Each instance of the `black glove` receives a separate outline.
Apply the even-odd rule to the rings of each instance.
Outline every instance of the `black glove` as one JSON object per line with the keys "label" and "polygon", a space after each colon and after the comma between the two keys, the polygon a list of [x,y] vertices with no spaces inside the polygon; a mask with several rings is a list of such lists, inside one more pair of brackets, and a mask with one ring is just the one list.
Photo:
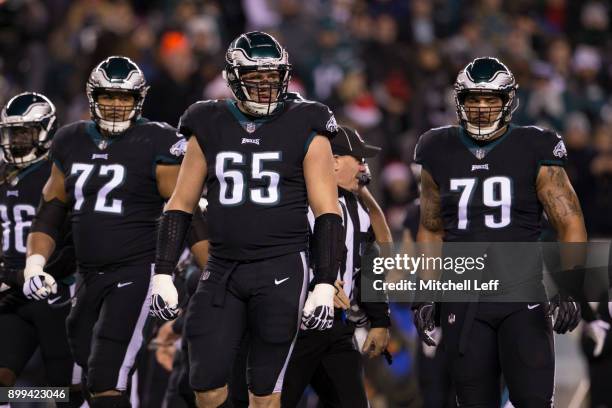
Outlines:
{"label": "black glove", "polygon": [[547,316],[553,316],[554,325],[553,330],[559,334],[563,334],[576,328],[581,319],[581,311],[580,304],[574,300],[571,296],[563,296],[557,293],[549,302],[544,304],[545,309],[544,309]]}
{"label": "black glove", "polygon": [[413,304],[412,308],[414,320],[414,324],[420,337],[424,343],[430,346],[436,346],[436,341],[427,332],[433,331],[435,327],[435,304],[432,302],[421,302],[419,303]]}

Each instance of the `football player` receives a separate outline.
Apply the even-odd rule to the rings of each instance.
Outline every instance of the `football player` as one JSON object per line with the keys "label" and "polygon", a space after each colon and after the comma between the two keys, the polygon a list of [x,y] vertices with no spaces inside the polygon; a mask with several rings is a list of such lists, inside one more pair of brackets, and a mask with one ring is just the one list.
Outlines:
{"label": "football player", "polygon": [[3,263],[0,268],[2,287],[0,297],[0,326],[5,334],[0,337],[0,386],[11,387],[35,351],[39,346],[46,371],[48,386],[72,387],[69,403],[58,403],[60,407],[79,407],[83,401],[76,386],[80,383],[80,369],[73,362],[64,327],[70,308],[69,303],[72,275],[75,271],[74,256],[70,246],[60,244],[44,273],[53,294],[47,301],[39,302],[30,299],[37,299],[36,286],[25,286],[26,297],[22,292],[24,278],[21,274],[25,263],[26,239],[39,202],[43,186],[51,171],[51,163],[48,159],[48,153],[57,125],[55,107],[49,99],[39,93],[25,92],[10,99],[0,114],[0,145],[5,160],[0,181],[0,216],[2,220],[2,241]]}
{"label": "football player", "polygon": [[[250,32],[237,37],[227,49],[224,76],[235,98],[199,102],[189,107],[180,120],[180,130],[189,140],[176,188],[166,207],[158,236],[158,251],[152,291],[152,308],[154,313],[169,319],[176,315],[176,292],[171,276],[182,248],[181,243],[190,223],[192,207],[197,203],[205,181],[208,191],[208,220],[210,240],[210,254],[208,264],[188,307],[185,330],[189,348],[191,386],[196,392],[196,401],[199,407],[218,407],[226,403],[228,380],[234,358],[245,333],[249,331],[248,376],[251,407],[278,407],[285,370],[295,339],[303,308],[303,325],[309,329],[327,330],[333,322],[334,283],[341,258],[342,223],[333,171],[333,159],[328,138],[337,132],[335,117],[326,106],[287,93],[291,70],[286,50],[270,35],[262,32]],[[306,257],[308,228],[306,214],[309,203],[316,217],[311,261],[314,265],[314,285],[305,303],[308,287],[308,267]]]}
{"label": "football player", "polygon": [[[518,104],[516,80],[510,70],[494,57],[476,58],[460,72],[455,83],[455,97],[460,126],[449,126],[430,130],[421,136],[415,150],[415,161],[422,165],[420,226],[417,239],[421,242],[536,242],[541,234],[542,209],[557,231],[559,241],[565,243],[586,243],[587,236],[580,204],[563,167],[567,159],[566,149],[560,136],[554,132],[532,126],[516,126],[509,123]],[[537,407],[552,406],[554,383],[554,355],[553,332],[564,333],[575,328],[580,318],[580,306],[564,289],[548,303],[502,302],[441,303],[440,317],[453,379],[456,386],[458,407],[500,406],[500,373],[508,385],[510,402],[519,407]],[[541,259],[539,276],[525,276],[524,260],[531,261],[527,252],[515,254],[511,262],[502,262],[498,267],[512,267],[514,283],[528,283],[530,288],[543,291],[541,280]],[[434,305],[426,301],[415,305],[415,324],[424,341],[431,345],[435,343],[428,333],[434,326]],[[582,265],[567,264],[562,267],[568,270]],[[553,328],[551,314],[555,316]]]}
{"label": "football player", "polygon": [[141,116],[141,108],[148,88],[141,69],[127,57],[113,56],[104,60],[92,70],[86,88],[92,120],[74,122],[59,129],[51,146],[52,169],[28,240],[25,270],[26,284],[39,286],[35,294],[44,298],[53,290],[43,269],[56,243],[58,226],[69,210],[81,283],[77,291],[67,325],[70,347],[76,360],[84,369],[90,407],[130,407],[126,391],[136,355],[141,347],[143,326],[148,315],[150,282],[155,252],[155,229],[165,201],[172,193],[186,142],[174,128],[165,123],[151,122]]}

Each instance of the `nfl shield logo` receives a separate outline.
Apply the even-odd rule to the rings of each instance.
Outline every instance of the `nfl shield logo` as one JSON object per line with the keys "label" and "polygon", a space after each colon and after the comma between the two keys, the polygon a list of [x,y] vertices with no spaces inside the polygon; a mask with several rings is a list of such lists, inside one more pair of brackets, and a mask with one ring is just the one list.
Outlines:
{"label": "nfl shield logo", "polygon": [[486,154],[486,151],[483,149],[476,149],[475,154],[476,157],[480,160],[484,158]]}
{"label": "nfl shield logo", "polygon": [[252,122],[247,122],[245,126],[245,130],[249,133],[253,133],[256,129],[256,124]]}

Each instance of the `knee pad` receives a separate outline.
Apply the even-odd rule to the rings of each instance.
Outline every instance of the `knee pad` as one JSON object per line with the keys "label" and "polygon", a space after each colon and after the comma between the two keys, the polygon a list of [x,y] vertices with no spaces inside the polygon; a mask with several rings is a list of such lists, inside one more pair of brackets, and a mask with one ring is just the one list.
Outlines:
{"label": "knee pad", "polygon": [[132,408],[128,397],[125,393],[120,395],[92,397],[89,400],[90,408]]}
{"label": "knee pad", "polygon": [[16,381],[16,375],[13,371],[8,368],[4,367],[0,368],[0,386],[5,387],[13,387]]}

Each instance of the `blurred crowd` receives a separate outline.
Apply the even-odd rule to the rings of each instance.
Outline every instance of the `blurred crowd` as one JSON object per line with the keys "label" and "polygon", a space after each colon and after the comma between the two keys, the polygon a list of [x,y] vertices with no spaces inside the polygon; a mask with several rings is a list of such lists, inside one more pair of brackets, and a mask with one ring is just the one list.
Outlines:
{"label": "blurred crowd", "polygon": [[[569,155],[568,172],[583,206],[590,237],[612,237],[612,40],[611,31],[612,3],[600,0],[273,0],[0,0],[0,103],[4,104],[12,95],[25,90],[44,92],[56,104],[61,124],[89,117],[85,88],[87,76],[96,63],[110,55],[127,55],[141,66],[151,87],[143,110],[146,117],[176,126],[181,113],[196,100],[231,96],[221,76],[225,48],[234,37],[247,30],[265,30],[275,35],[288,50],[294,68],[291,88],[308,98],[321,101],[332,107],[340,123],[355,126],[368,141],[384,148],[376,161],[370,164],[374,177],[374,190],[385,209],[390,226],[399,235],[407,206],[419,194],[410,167],[416,139],[427,129],[457,122],[452,86],[458,71],[476,56],[498,56],[514,73],[519,84],[520,106],[513,119],[516,124],[554,128],[565,137]],[[367,369],[371,372],[369,387],[374,402],[377,392],[408,402],[415,394],[412,381],[408,382],[412,356],[406,350],[415,337],[408,312],[395,309],[392,349],[396,363],[391,368],[376,363]]]}
{"label": "blurred crowd", "polygon": [[417,189],[409,168],[416,139],[424,130],[456,122],[452,85],[458,71],[475,56],[498,56],[516,75],[519,85],[520,106],[514,118],[517,124],[554,128],[566,138],[570,161],[568,172],[581,199],[590,236],[612,236],[612,122],[612,43],[610,33],[611,2],[604,0],[309,0],[0,0],[0,103],[23,89],[45,92],[57,105],[62,124],[88,116],[84,85],[91,68],[105,56],[119,54],[131,57],[142,67],[151,86],[144,109],[145,117],[175,125],[184,109],[196,100],[226,97],[229,91],[220,75],[224,60],[224,51],[233,37],[246,30],[268,30],[287,47],[294,70],[292,87],[306,97],[326,102],[335,112],[340,122],[355,126],[370,142],[383,146],[383,154],[371,166],[376,177],[375,191],[382,201],[392,228],[399,233],[407,204],[416,197]]}

